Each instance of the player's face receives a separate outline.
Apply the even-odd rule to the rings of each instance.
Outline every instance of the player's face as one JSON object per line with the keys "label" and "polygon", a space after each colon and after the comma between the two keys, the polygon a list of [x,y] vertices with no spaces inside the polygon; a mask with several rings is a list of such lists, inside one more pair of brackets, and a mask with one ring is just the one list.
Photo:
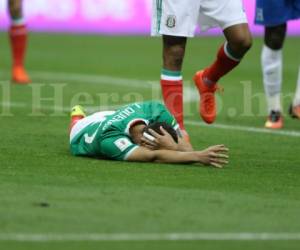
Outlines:
{"label": "player's face", "polygon": [[130,129],[130,134],[132,139],[135,144],[140,145],[141,145],[142,141],[141,140],[143,136],[143,131],[146,126],[145,124],[140,124],[136,125]]}

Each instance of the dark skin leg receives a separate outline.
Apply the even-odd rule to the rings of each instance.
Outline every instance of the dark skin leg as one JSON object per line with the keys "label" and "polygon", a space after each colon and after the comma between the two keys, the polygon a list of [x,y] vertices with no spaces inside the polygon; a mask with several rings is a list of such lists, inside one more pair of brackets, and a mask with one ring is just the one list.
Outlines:
{"label": "dark skin leg", "polygon": [[22,0],[8,0],[8,3],[9,13],[12,19],[15,19],[22,18]]}
{"label": "dark skin leg", "polygon": [[234,57],[238,58],[242,58],[252,46],[252,37],[249,29],[248,24],[239,24],[226,28],[223,32],[227,41],[228,41],[228,44],[230,51]]}
{"label": "dark skin leg", "polygon": [[163,35],[163,65],[164,69],[170,70],[173,71],[181,71],[184,57],[187,40],[187,38],[185,37],[180,37]]}
{"label": "dark skin leg", "polygon": [[285,23],[280,25],[271,27],[265,27],[265,31],[264,42],[266,46],[273,50],[279,50],[283,48],[286,35],[287,28],[287,24]]}
{"label": "dark skin leg", "polygon": [[[163,35],[163,67],[168,70],[177,71],[181,71],[184,58],[187,39],[186,37],[181,37]],[[228,42],[229,48],[233,55],[238,58],[242,58],[251,47],[252,45],[252,37],[247,24],[239,24],[230,27],[224,30],[224,34]]]}

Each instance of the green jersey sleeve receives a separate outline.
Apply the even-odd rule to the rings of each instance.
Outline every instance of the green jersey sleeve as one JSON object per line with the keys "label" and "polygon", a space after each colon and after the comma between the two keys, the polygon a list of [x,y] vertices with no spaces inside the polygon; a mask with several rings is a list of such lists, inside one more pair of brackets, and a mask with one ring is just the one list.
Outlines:
{"label": "green jersey sleeve", "polygon": [[129,138],[123,135],[117,135],[115,136],[109,137],[103,140],[100,145],[101,149],[101,154],[106,157],[110,159],[122,161],[127,159],[130,154],[137,148],[138,148],[138,145],[134,144]]}

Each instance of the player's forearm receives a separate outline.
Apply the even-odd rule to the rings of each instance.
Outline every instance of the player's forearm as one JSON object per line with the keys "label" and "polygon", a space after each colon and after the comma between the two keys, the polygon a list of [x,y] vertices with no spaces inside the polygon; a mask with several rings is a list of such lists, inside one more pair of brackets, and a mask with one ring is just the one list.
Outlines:
{"label": "player's forearm", "polygon": [[228,149],[223,145],[216,145],[208,148],[202,151],[181,152],[173,150],[150,150],[145,147],[138,147],[127,157],[126,161],[147,162],[173,163],[200,163],[206,165],[210,165],[218,168],[222,168],[226,164],[228,163]]}
{"label": "player's forearm", "polygon": [[180,152],[173,150],[150,150],[144,147],[139,147],[131,153],[127,158],[126,160],[128,161],[145,162],[150,162],[171,163],[192,163],[199,162],[199,157],[195,151],[193,152]]}
{"label": "player's forearm", "polygon": [[183,139],[179,138],[178,143],[178,147],[177,151],[187,152],[194,151],[192,146],[191,143],[188,142]]}
{"label": "player's forearm", "polygon": [[154,162],[167,163],[194,163],[199,162],[199,159],[196,153],[194,152],[182,152],[166,150],[156,150],[158,151],[154,151],[154,155],[153,160]]}

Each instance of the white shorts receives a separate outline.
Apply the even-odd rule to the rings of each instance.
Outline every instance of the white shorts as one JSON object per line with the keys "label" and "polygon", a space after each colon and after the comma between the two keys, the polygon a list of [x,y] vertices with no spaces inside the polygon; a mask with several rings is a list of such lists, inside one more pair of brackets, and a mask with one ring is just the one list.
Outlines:
{"label": "white shorts", "polygon": [[106,116],[111,115],[116,112],[114,111],[101,111],[103,112],[98,112],[88,116],[78,121],[73,127],[70,132],[70,142],[82,131],[87,127],[92,124],[95,123],[100,123],[106,119]]}
{"label": "white shorts", "polygon": [[189,37],[193,37],[197,26],[199,26],[203,32],[213,27],[219,27],[223,30],[229,27],[237,24],[248,23],[242,0],[153,0],[152,25],[151,35],[165,35]]}

